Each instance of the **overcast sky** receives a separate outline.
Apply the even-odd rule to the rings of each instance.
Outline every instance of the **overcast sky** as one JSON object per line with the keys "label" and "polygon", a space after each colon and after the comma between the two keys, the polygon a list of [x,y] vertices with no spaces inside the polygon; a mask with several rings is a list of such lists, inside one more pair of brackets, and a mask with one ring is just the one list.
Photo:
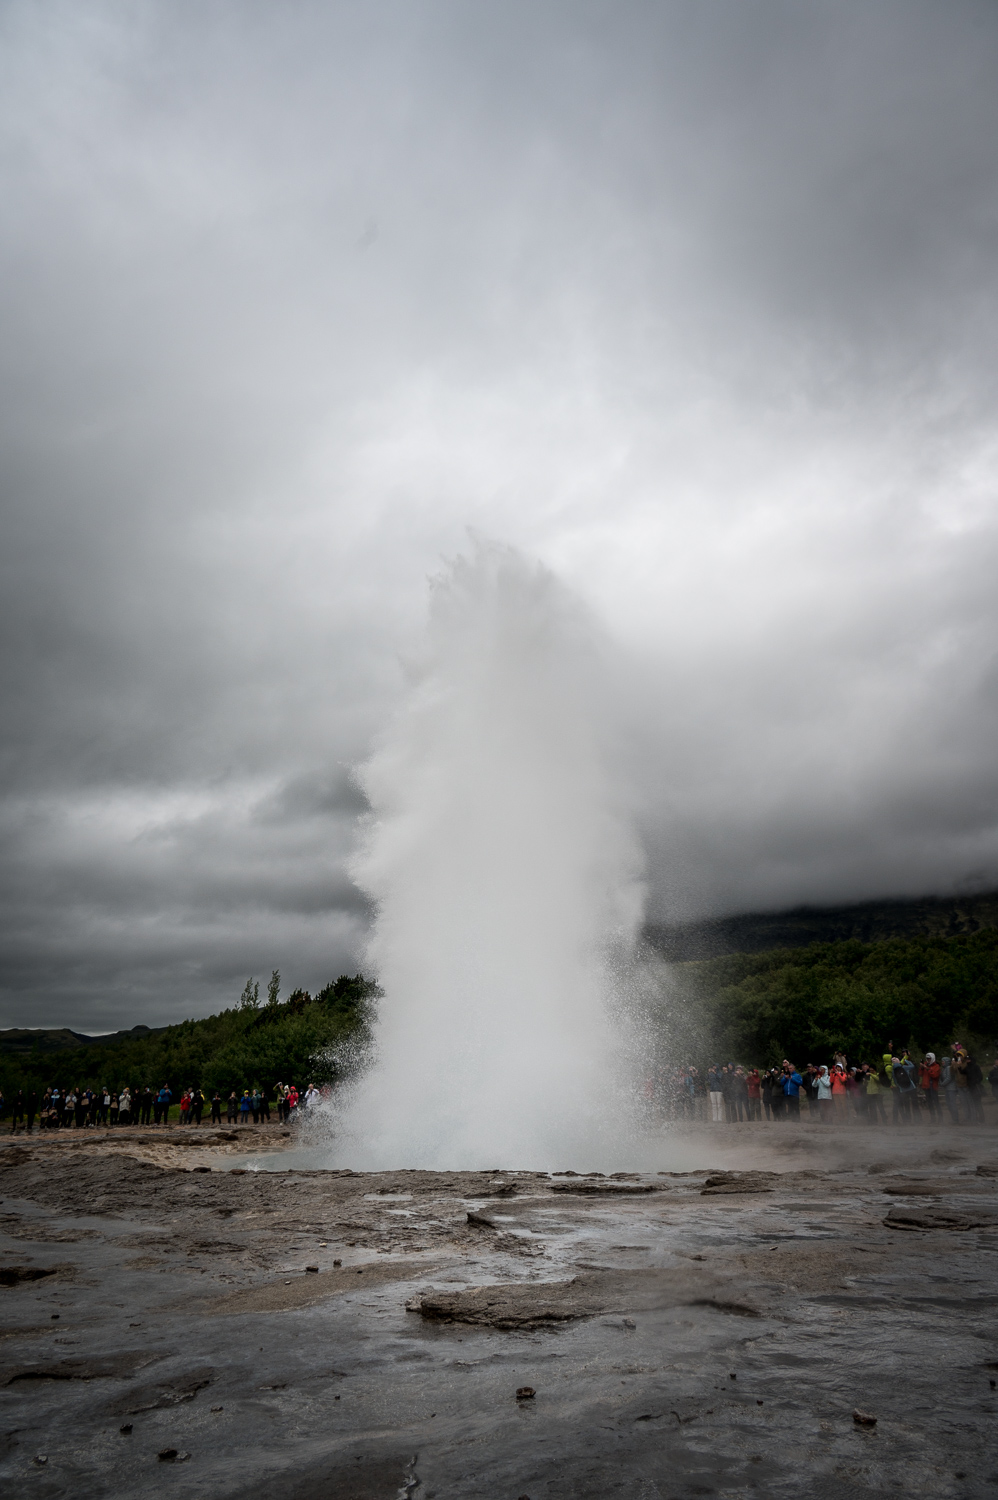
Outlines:
{"label": "overcast sky", "polygon": [[3,916],[0,1024],[154,1025],[235,1002],[248,972],[313,987],[360,962],[366,913],[345,872],[360,803],[348,775],[399,696],[405,653],[426,614],[426,580],[474,529],[544,560],[595,609],[615,645],[626,780],[650,860],[652,914],[670,917],[998,885],[998,424],[998,10],[992,0],[718,0],[297,3],[5,1],[0,6],[0,391]]}

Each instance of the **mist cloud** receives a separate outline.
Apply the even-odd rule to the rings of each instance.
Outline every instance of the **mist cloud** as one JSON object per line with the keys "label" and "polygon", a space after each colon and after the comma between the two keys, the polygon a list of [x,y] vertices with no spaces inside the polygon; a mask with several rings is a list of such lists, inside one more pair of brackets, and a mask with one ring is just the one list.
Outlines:
{"label": "mist cloud", "polygon": [[359,963],[368,912],[346,873],[359,808],[349,775],[396,702],[432,575],[474,529],[538,556],[597,610],[616,644],[620,765],[648,851],[657,917],[998,884],[995,334],[998,321],[998,20],[988,4],[669,4],[407,4],[7,5],[0,16],[0,316],[3,704],[3,989],[6,1024],[159,1022],[233,1002],[250,970],[312,985]]}

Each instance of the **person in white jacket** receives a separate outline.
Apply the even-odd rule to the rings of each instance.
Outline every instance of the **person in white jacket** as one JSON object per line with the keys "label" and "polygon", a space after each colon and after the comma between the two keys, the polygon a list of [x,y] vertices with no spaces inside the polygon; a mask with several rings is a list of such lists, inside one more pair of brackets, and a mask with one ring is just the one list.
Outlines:
{"label": "person in white jacket", "polygon": [[821,1065],[817,1079],[817,1097],[819,1116],[819,1120],[826,1124],[831,1122],[834,1108],[831,1081],[829,1070],[826,1065]]}

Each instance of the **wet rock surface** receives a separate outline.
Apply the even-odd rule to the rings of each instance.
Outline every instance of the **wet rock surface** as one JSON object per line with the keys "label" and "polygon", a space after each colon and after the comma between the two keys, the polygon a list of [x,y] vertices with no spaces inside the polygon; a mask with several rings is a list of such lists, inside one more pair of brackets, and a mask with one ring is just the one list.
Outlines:
{"label": "wet rock surface", "polygon": [[63,1140],[0,1145],[0,1410],[0,1487],[6,1497],[209,1495],[218,1500],[257,1491],[349,1500],[619,1496],[627,1500],[704,1495],[994,1495],[998,1489],[998,1143],[990,1130],[818,1134],[800,1128],[761,1142],[759,1133],[662,1137],[663,1166],[697,1154],[704,1169],[600,1178],[597,1174],[232,1171],[231,1142],[188,1136],[184,1145]]}
{"label": "wet rock surface", "polygon": [[704,1196],[733,1193],[772,1192],[775,1180],[775,1173],[752,1171],[730,1172],[708,1174],[701,1191]]}
{"label": "wet rock surface", "polygon": [[616,1197],[649,1193],[662,1190],[659,1183],[623,1183],[582,1180],[573,1182],[551,1182],[551,1192],[576,1196]]}
{"label": "wet rock surface", "polygon": [[724,1293],[725,1282],[700,1270],[685,1268],[587,1271],[565,1282],[505,1283],[456,1291],[434,1291],[412,1298],[406,1307],[428,1319],[506,1329],[533,1329],[614,1312],[663,1310],[683,1306],[707,1306],[757,1316],[758,1309],[744,1302],[738,1303]]}

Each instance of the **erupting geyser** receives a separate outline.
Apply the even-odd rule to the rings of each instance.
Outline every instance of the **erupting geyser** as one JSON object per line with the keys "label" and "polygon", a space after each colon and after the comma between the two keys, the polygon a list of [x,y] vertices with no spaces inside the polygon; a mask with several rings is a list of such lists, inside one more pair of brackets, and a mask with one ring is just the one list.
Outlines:
{"label": "erupting geyser", "polygon": [[640,857],[604,760],[602,672],[595,631],[584,609],[549,572],[508,548],[480,543],[433,582],[427,642],[401,710],[360,774],[373,811],[352,874],[377,905],[369,962],[382,987],[373,1063],[343,1101],[336,1123],[336,1157],[359,1168],[618,1165],[633,1102],[626,1019],[616,991],[641,915]]}

